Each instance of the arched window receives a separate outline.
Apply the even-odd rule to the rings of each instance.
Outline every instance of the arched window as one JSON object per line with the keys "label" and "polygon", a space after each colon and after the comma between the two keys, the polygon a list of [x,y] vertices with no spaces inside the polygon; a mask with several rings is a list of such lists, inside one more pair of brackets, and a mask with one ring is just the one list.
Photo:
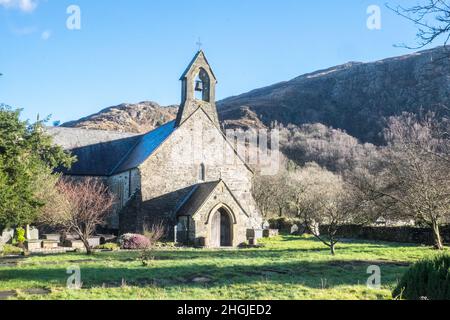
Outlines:
{"label": "arched window", "polygon": [[199,168],[199,181],[201,182],[205,182],[206,180],[206,168],[205,164],[202,163]]}
{"label": "arched window", "polygon": [[208,74],[205,69],[201,68],[200,68],[199,72],[194,82],[194,91],[195,99],[207,102],[210,102],[210,78]]}

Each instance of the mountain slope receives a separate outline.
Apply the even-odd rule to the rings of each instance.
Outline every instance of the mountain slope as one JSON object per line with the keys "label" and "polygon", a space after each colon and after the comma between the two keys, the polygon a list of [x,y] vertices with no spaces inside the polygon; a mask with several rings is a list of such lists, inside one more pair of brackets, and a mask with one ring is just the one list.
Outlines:
{"label": "mountain slope", "polygon": [[280,83],[237,96],[228,98],[218,103],[219,111],[227,126],[246,126],[249,114],[256,115],[260,122],[267,126],[276,121],[285,125],[290,124],[320,123],[345,130],[350,134],[364,141],[379,143],[383,141],[380,135],[384,126],[384,118],[404,112],[418,112],[422,109],[427,110],[436,110],[449,113],[443,106],[450,106],[450,48],[439,47],[434,49],[371,63],[360,63],[354,62],[304,75],[289,81]]}
{"label": "mountain slope", "polygon": [[[449,115],[450,99],[450,48],[439,47],[434,49],[370,63],[353,62],[300,76],[294,79],[223,100],[218,103],[219,115],[225,127],[230,128],[236,127],[245,128],[254,127],[258,128],[271,126],[273,122],[299,125],[311,123],[319,123],[343,130],[364,142],[383,143],[381,133],[384,127],[386,117],[400,114],[406,111],[418,113],[422,110],[435,110]],[[143,102],[136,104],[124,104],[106,109],[94,115],[72,122],[62,126],[132,132],[146,132],[176,117],[177,106],[163,107],[153,102]]]}
{"label": "mountain slope", "polygon": [[137,104],[123,104],[116,106],[107,108],[94,115],[88,116],[79,120],[66,123],[61,126],[65,127],[69,127],[115,131],[137,133],[144,133],[150,131],[163,124],[175,119],[178,107],[176,106],[163,107],[154,102],[142,102]]}

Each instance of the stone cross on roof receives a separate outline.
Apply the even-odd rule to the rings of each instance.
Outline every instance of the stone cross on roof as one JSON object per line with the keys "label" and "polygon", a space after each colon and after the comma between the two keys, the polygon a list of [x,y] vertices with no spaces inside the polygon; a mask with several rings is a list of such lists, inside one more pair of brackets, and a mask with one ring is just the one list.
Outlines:
{"label": "stone cross on roof", "polygon": [[197,43],[196,41],[196,44],[199,48],[199,52],[202,48],[203,42],[202,44],[201,39],[199,36]]}

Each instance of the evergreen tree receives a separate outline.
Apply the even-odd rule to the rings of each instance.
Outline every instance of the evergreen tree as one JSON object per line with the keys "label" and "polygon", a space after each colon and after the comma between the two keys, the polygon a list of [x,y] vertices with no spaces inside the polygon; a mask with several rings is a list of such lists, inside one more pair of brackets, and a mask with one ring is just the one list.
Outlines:
{"label": "evergreen tree", "polygon": [[34,222],[39,213],[40,209],[44,206],[46,201],[42,191],[42,186],[52,187],[44,182],[51,180],[48,176],[54,176],[54,170],[60,166],[69,167],[76,160],[59,147],[54,145],[50,136],[45,133],[44,126],[46,120],[38,120],[32,124],[27,121],[20,121],[21,110],[14,110],[7,106],[0,104],[0,228],[15,226],[23,226]]}

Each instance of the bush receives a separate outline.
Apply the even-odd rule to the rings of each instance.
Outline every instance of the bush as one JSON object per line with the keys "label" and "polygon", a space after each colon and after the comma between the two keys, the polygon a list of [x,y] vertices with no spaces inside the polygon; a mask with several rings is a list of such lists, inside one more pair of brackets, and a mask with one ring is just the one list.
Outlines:
{"label": "bush", "polygon": [[12,245],[6,244],[3,247],[1,253],[0,251],[0,255],[4,255],[2,256],[9,255],[18,255],[22,254],[23,250],[20,248]]}
{"label": "bush", "polygon": [[149,239],[152,246],[155,246],[157,242],[164,238],[165,234],[166,234],[166,230],[165,226],[163,222],[158,222],[160,223],[153,224],[150,229],[146,227],[144,231],[144,236]]}
{"label": "bush", "polygon": [[17,239],[17,243],[18,241],[19,245],[23,245],[24,244],[26,240],[25,236],[26,232],[23,228],[20,227],[16,229]]}
{"label": "bush", "polygon": [[413,265],[404,275],[396,288],[393,292],[393,297],[409,300],[421,300],[425,299],[434,300],[450,300],[450,254],[442,254],[435,257],[423,260]]}
{"label": "bush", "polygon": [[115,243],[105,243],[105,244],[97,246],[95,249],[100,250],[104,250],[117,251],[119,249],[119,245]]}
{"label": "bush", "polygon": [[140,250],[150,248],[151,244],[150,240],[146,237],[142,235],[138,234],[124,234],[119,238],[119,242],[121,249],[130,250]]}

